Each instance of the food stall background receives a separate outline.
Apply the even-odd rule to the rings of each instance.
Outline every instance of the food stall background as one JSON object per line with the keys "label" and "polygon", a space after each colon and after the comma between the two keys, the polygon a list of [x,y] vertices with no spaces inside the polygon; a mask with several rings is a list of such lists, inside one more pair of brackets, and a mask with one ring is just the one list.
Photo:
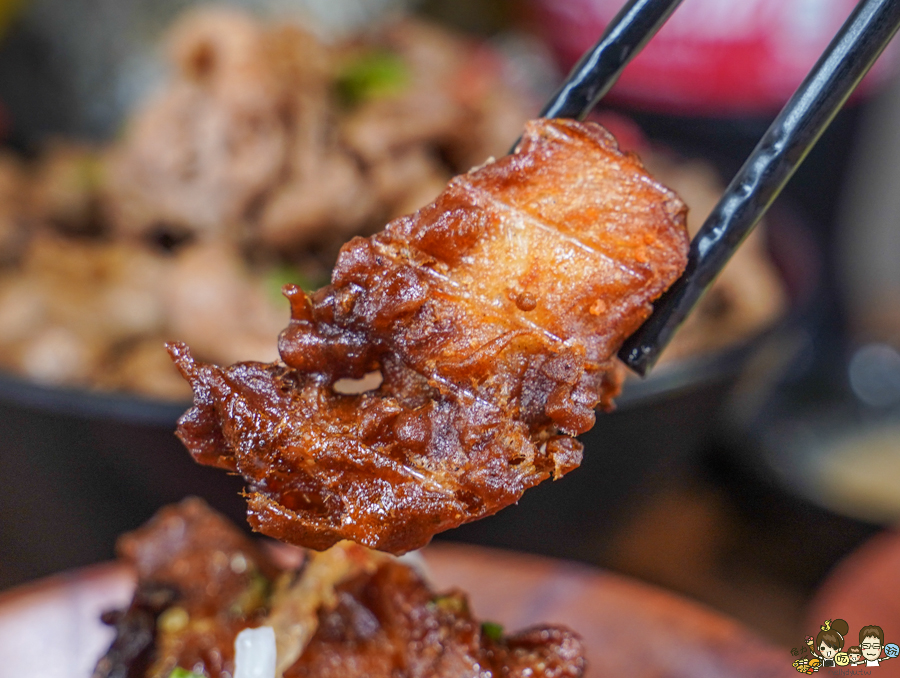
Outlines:
{"label": "food stall background", "polygon": [[[538,487],[500,515],[440,536],[588,561],[673,589],[729,613],[777,642],[790,643],[800,636],[805,606],[836,562],[900,517],[900,434],[894,422],[900,403],[900,302],[896,266],[899,213],[896,159],[900,154],[900,80],[886,66],[864,94],[840,114],[779,201],[768,224],[768,246],[785,285],[790,311],[768,328],[665,371],[655,383],[633,385],[619,409],[586,437],[586,466],[559,483]],[[112,535],[142,523],[153,504],[193,493],[221,498],[234,517],[240,517],[239,483],[212,470],[195,468],[185,453],[178,462],[158,463],[160,446],[178,449],[166,427],[180,411],[177,403],[32,387],[13,378],[4,382],[0,434],[0,472],[7,481],[0,522],[0,588],[112,556]],[[122,136],[123,121],[168,75],[158,42],[192,1],[34,0],[4,3],[1,14],[8,22],[0,46],[0,131],[10,151],[34,160],[54,137],[107,143]],[[579,19],[619,3],[479,1],[248,0],[231,4],[267,20],[304,19],[304,26],[322,36],[346,36],[404,9],[483,41],[514,65],[503,74],[530,92],[536,107],[547,96],[581,46],[565,26],[566,12]],[[628,149],[701,161],[727,181],[758,139],[776,110],[759,97],[716,108],[715,100],[668,106],[639,99],[633,92],[611,96],[602,113]],[[852,3],[781,3],[822,33],[844,17]],[[711,0],[686,0],[680,12],[714,12]],[[78,260],[77,248],[66,246],[51,256]]]}

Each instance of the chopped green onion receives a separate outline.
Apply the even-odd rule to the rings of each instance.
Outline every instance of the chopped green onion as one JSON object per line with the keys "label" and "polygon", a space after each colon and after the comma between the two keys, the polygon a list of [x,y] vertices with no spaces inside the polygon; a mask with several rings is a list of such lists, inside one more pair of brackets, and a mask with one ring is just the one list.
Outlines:
{"label": "chopped green onion", "polygon": [[456,593],[447,594],[435,597],[429,604],[438,610],[443,612],[455,614],[464,614],[468,613],[468,607],[466,598],[460,594]]}
{"label": "chopped green onion", "polygon": [[347,106],[357,105],[370,99],[395,94],[403,90],[409,83],[411,79],[407,64],[396,54],[383,51],[374,51],[362,55],[349,63],[338,77],[336,83],[338,95]]}
{"label": "chopped green onion", "polygon": [[501,624],[489,621],[486,621],[481,623],[481,631],[482,635],[496,642],[502,640],[504,628]]}
{"label": "chopped green onion", "polygon": [[205,678],[205,676],[188,670],[181,667],[177,667],[170,673],[169,678]]}

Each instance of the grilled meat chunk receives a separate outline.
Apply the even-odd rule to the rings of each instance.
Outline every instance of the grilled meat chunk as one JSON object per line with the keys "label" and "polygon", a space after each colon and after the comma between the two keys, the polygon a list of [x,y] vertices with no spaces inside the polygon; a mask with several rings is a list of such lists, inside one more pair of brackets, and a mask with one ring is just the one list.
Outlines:
{"label": "grilled meat chunk", "polygon": [[471,615],[465,594],[455,591],[437,596],[410,566],[392,557],[346,541],[322,553],[308,553],[299,569],[281,569],[233,526],[198,499],[190,499],[161,511],[149,524],[120,541],[120,555],[137,569],[138,580],[134,599],[127,610],[103,615],[116,628],[117,636],[106,655],[98,662],[93,678],[167,678],[176,666],[213,678],[234,675],[234,639],[242,629],[264,625],[275,630],[277,655],[276,674],[285,678],[440,676],[444,678],[484,678],[526,675],[549,678],[578,677],[584,674],[584,650],[579,636],[562,627],[539,626],[505,638],[495,626],[482,627]]}
{"label": "grilled meat chunk", "polygon": [[413,570],[394,560],[387,560],[373,573],[359,576],[338,587],[336,605],[330,610],[320,612],[318,629],[299,661],[284,673],[284,678],[356,678],[406,676],[410,678],[443,677],[519,676],[574,677],[584,674],[584,651],[580,638],[566,628],[538,627],[505,638],[480,625],[471,615],[465,595],[458,591],[435,597]]}
{"label": "grilled meat chunk", "polygon": [[[225,368],[194,362],[186,345],[173,344],[169,351],[195,391],[195,405],[180,421],[178,434],[198,461],[241,473],[249,484],[249,520],[255,530],[294,544],[322,550],[344,538],[396,554],[425,545],[435,533],[493,513],[516,501],[526,489],[552,476],[556,479],[579,465],[583,447],[572,437],[592,427],[595,407],[610,408],[623,376],[615,354],[621,343],[650,314],[651,304],[683,271],[688,244],[684,205],[672,192],[652,180],[636,157],[619,151],[613,138],[597,124],[558,120],[531,121],[515,153],[455,178],[433,204],[389,224],[379,235],[351,240],[342,250],[329,285],[310,295],[291,285],[284,289],[291,303],[291,322],[278,341],[282,362],[242,363]],[[378,371],[382,380],[379,387],[355,394],[342,393],[341,382]]]}

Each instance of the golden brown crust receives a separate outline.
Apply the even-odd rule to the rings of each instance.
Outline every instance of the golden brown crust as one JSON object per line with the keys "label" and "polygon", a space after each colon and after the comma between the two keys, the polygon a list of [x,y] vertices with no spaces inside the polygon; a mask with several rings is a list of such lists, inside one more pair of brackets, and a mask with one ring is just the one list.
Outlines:
{"label": "golden brown crust", "polygon": [[116,640],[94,670],[94,678],[133,676],[167,678],[177,666],[211,678],[227,678],[235,673],[235,638],[244,628],[266,626],[274,631],[277,657],[275,674],[287,678],[397,678],[510,678],[514,676],[541,678],[580,678],[585,666],[583,643],[577,634],[561,626],[536,626],[508,636],[494,623],[485,630],[471,612],[466,595],[458,590],[437,595],[411,566],[392,557],[345,541],[322,553],[293,552],[303,558],[300,570],[283,570],[266,559],[242,533],[196,498],[162,509],[146,526],[122,538],[122,555],[136,567],[138,578],[134,599],[127,609],[104,617],[116,626]]}
{"label": "golden brown crust", "polygon": [[[614,355],[622,341],[649,315],[652,301],[678,277],[686,261],[685,207],[673,193],[650,179],[635,156],[621,153],[610,135],[596,124],[557,120],[530,122],[516,153],[455,178],[435,202],[415,214],[395,220],[372,238],[355,238],[343,248],[330,285],[309,296],[296,287],[286,287],[293,318],[278,342],[283,364],[242,363],[226,369],[195,363],[184,345],[172,345],[172,356],[195,390],[195,407],[180,421],[179,435],[198,460],[242,473],[249,483],[249,515],[253,528],[285,541],[322,549],[345,537],[382,550],[401,552],[424,545],[436,532],[491,514],[517,500],[526,488],[574,469],[581,461],[581,445],[571,437],[592,427],[595,407],[609,408],[622,380]],[[379,369],[384,380],[377,389],[354,395],[337,394],[332,385],[340,378],[357,378]]]}
{"label": "golden brown crust", "polygon": [[337,589],[337,604],[330,610],[320,612],[317,632],[306,647],[302,657],[284,673],[284,678],[371,678],[400,675],[415,678],[438,676],[445,678],[527,678],[579,678],[585,674],[584,645],[578,635],[563,627],[534,627],[508,637],[490,637],[472,615],[465,595],[457,590],[436,597],[412,569],[394,560],[388,560],[371,573],[343,583]]}

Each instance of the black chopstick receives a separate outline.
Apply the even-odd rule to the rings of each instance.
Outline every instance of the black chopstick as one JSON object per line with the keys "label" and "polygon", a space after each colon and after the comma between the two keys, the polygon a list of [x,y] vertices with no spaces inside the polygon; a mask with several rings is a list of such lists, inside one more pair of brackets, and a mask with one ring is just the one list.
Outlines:
{"label": "black chopstick", "polygon": [[900,27],[900,0],[862,0],[803,82],[779,114],[735,177],[691,244],[687,267],[683,275],[654,305],[653,313],[641,327],[625,341],[618,355],[632,370],[643,376],[652,367],[680,324],[780,192],[860,81]]}
{"label": "black chopstick", "polygon": [[610,23],[598,42],[579,60],[565,81],[541,111],[540,117],[549,118],[557,117],[583,119],[614,84],[625,67],[656,33],[682,0],[629,0]]}

